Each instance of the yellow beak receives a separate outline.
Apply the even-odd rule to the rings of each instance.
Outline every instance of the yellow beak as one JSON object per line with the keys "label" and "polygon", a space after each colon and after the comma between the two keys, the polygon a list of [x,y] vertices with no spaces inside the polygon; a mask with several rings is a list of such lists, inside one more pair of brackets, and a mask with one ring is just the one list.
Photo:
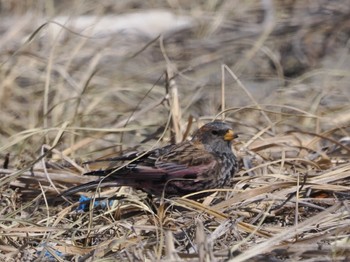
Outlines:
{"label": "yellow beak", "polygon": [[238,137],[234,134],[233,130],[229,129],[224,136],[224,140],[227,141],[231,141],[235,138]]}

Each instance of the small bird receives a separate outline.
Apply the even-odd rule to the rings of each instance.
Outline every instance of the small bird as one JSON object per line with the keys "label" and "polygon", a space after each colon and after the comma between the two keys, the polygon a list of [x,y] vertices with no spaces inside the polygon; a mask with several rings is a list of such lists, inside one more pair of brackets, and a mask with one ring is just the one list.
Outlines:
{"label": "small bird", "polygon": [[100,187],[123,186],[130,186],[160,197],[163,193],[166,197],[180,196],[208,189],[220,188],[224,186],[236,172],[238,168],[237,160],[231,148],[232,142],[236,137],[231,127],[227,123],[220,121],[214,121],[204,125],[194,133],[191,140],[187,140],[178,144],[174,144],[159,148],[150,151],[138,152],[120,156],[112,159],[114,163],[125,161],[130,161],[123,165],[115,165],[107,169],[88,172],[84,175],[102,176],[103,179],[77,186],[67,190],[61,195],[70,195],[79,192]]}

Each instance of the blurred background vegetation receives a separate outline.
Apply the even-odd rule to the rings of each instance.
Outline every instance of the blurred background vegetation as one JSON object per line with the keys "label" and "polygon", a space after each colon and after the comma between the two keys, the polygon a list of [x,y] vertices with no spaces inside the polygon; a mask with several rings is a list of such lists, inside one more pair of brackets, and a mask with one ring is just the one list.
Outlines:
{"label": "blurred background vegetation", "polygon": [[[166,94],[164,72],[170,69],[176,82],[181,108],[181,130],[185,130],[185,124],[189,116],[196,118],[214,116],[221,110],[222,96],[222,64],[231,69],[244,85],[243,90],[229,73],[225,72],[225,92],[226,107],[235,109],[247,107],[238,111],[229,111],[227,116],[237,123],[237,130],[248,137],[270,124],[266,117],[262,117],[261,109],[273,112],[270,116],[272,122],[281,120],[281,111],[286,116],[299,110],[303,120],[295,116],[283,117],[283,129],[298,128],[314,131],[322,125],[324,129],[349,123],[349,57],[348,53],[349,27],[349,1],[244,1],[123,1],[13,1],[0,1],[2,39],[0,43],[1,75],[0,102],[1,112],[0,144],[8,153],[10,137],[17,136],[16,147],[9,150],[16,155],[26,149],[32,155],[43,143],[52,143],[63,124],[71,129],[64,136],[62,150],[89,136],[94,136],[100,132],[80,128],[114,129],[124,126],[127,118],[135,116],[128,126],[144,128],[128,132],[123,138],[123,143],[133,146],[143,140],[145,135],[154,132],[166,122],[169,108],[164,103],[158,104]],[[119,132],[109,132],[103,138],[106,143],[98,142],[99,147],[115,145],[120,140]],[[262,108],[254,111],[258,103]],[[26,130],[26,134],[17,135]]]}

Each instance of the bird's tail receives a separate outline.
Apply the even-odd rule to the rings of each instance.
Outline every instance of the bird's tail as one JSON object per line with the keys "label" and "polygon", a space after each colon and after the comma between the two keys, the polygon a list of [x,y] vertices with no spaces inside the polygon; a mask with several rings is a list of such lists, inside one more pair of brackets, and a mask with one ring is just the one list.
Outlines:
{"label": "bird's tail", "polygon": [[113,169],[108,169],[104,170],[98,170],[92,171],[85,173],[84,172],[84,176],[105,176],[110,175],[113,171]]}
{"label": "bird's tail", "polygon": [[100,180],[96,181],[93,181],[80,185],[73,187],[65,191],[60,195],[63,196],[69,196],[77,193],[80,192],[89,190],[94,189],[106,187],[110,187],[119,186],[119,183],[114,181],[107,181]]}
{"label": "bird's tail", "polygon": [[93,181],[80,185],[71,188],[65,191],[60,195],[63,196],[67,196],[72,195],[76,193],[93,189],[108,187],[121,186],[121,182],[117,179],[113,179],[112,177],[113,176],[109,177],[114,171],[114,169],[107,169],[105,170],[97,170],[88,172],[83,175],[88,176],[93,176],[106,177],[99,180]]}

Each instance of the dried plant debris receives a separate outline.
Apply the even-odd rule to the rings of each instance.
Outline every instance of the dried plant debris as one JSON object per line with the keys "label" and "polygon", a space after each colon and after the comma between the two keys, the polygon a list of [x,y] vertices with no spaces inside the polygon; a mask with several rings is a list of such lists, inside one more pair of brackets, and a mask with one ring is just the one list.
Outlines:
{"label": "dried plant debris", "polygon": [[[350,0],[298,1],[206,1],[199,3],[188,1],[73,1],[32,1],[0,0],[0,109],[0,261],[302,261],[350,261],[350,115],[349,66]],[[239,159],[239,170],[227,187],[210,190],[196,198],[192,195],[174,198],[155,197],[137,189],[124,186],[103,188],[79,193],[69,197],[60,194],[69,188],[96,180],[84,173],[109,167],[113,163],[99,160],[151,149],[190,138],[192,131],[215,118],[224,118],[239,136],[232,147]]]}

